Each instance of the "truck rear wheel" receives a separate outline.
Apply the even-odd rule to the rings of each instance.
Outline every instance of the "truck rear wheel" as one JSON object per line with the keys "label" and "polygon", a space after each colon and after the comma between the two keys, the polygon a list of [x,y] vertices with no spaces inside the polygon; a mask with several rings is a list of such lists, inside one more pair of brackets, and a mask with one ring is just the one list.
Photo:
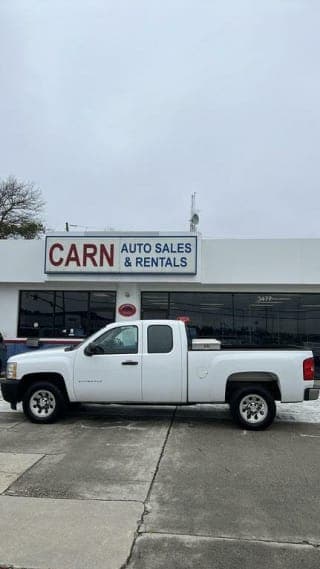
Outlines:
{"label": "truck rear wheel", "polygon": [[63,414],[66,408],[66,404],[65,397],[57,386],[50,382],[41,381],[33,383],[26,391],[23,398],[23,410],[25,414],[32,422],[45,424],[54,422]]}
{"label": "truck rear wheel", "polygon": [[232,394],[230,401],[230,408],[232,416],[236,423],[248,430],[261,430],[265,429],[271,425],[276,415],[276,406],[274,398],[267,389],[260,385],[253,385],[251,386],[241,387]]}

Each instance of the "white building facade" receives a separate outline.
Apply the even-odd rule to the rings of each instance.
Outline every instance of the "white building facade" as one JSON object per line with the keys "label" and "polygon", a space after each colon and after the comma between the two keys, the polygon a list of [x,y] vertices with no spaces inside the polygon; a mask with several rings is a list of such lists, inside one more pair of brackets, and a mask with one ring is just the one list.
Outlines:
{"label": "white building facade", "polygon": [[[318,254],[320,240],[314,239],[225,240],[204,238],[193,234],[164,234],[156,233],[107,233],[95,235],[65,233],[48,235],[46,239],[32,240],[0,240],[0,328],[8,347],[9,354],[33,348],[29,345],[42,347],[79,341],[111,321],[118,320],[128,321],[139,318],[182,318],[190,325],[194,335],[217,337],[227,346],[273,347],[280,346],[303,346],[312,348],[316,356],[320,353],[320,260]],[[38,342],[31,343],[30,338],[36,338]]]}

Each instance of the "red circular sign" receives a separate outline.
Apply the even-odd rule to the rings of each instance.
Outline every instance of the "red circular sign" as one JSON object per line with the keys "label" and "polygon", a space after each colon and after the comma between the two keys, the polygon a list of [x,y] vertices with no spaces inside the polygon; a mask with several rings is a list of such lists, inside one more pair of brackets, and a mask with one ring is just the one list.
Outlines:
{"label": "red circular sign", "polygon": [[119,314],[126,317],[129,317],[133,316],[136,312],[136,307],[132,304],[122,304],[118,309]]}

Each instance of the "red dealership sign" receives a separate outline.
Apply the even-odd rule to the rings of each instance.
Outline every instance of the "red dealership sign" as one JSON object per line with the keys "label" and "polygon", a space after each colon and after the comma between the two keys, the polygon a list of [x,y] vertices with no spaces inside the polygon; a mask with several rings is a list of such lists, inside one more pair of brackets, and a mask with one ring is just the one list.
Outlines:
{"label": "red dealership sign", "polygon": [[197,239],[196,235],[166,236],[157,237],[145,235],[133,236],[72,236],[67,234],[62,236],[46,236],[45,273],[81,273],[150,274],[196,274],[197,262]]}

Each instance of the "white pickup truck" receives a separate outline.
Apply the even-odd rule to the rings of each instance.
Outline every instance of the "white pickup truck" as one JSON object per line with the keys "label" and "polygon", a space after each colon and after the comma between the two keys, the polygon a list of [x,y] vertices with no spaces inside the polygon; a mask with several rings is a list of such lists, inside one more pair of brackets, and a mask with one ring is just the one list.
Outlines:
{"label": "white pickup truck", "polygon": [[73,403],[173,404],[178,405],[201,403],[229,403],[233,419],[244,428],[256,430],[266,428],[272,423],[276,412],[275,401],[296,402],[318,398],[319,390],[314,381],[314,361],[312,352],[304,350],[263,350],[221,349],[220,341],[207,339],[189,340],[184,322],[164,320],[125,322],[111,323],[78,345],[52,349],[40,350],[11,357],[7,364],[6,378],[1,380],[2,397],[15,409],[18,402],[22,401],[25,414],[32,421],[38,423],[52,423]]}

